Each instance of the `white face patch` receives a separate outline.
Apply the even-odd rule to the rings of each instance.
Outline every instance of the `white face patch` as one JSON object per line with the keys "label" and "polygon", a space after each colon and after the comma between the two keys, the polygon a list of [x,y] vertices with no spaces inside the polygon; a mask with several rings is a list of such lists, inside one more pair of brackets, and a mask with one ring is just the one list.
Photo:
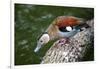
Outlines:
{"label": "white face patch", "polygon": [[48,41],[50,40],[50,38],[48,34],[43,34],[39,40],[40,45],[41,44],[45,44],[49,42]]}
{"label": "white face patch", "polygon": [[72,31],[73,30],[72,27],[68,26],[66,28],[67,31]]}
{"label": "white face patch", "polygon": [[35,48],[34,52],[38,52],[40,48],[41,48],[43,44],[45,44],[49,42],[50,38],[48,34],[43,34],[37,43],[37,47]]}

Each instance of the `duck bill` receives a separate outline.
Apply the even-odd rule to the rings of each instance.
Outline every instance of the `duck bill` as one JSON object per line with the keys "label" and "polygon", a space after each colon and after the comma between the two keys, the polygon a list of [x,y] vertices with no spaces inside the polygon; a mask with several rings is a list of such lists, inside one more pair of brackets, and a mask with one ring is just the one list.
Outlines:
{"label": "duck bill", "polygon": [[40,44],[37,44],[36,49],[35,47],[34,52],[38,52],[40,50],[41,46]]}

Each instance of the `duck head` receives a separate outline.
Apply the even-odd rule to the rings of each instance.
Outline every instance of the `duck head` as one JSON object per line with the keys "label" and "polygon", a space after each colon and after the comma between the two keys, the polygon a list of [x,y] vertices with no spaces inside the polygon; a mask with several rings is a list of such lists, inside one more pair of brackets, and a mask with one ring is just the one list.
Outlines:
{"label": "duck head", "polygon": [[73,36],[80,31],[80,28],[85,24],[85,20],[81,18],[79,18],[72,16],[60,16],[55,19],[54,20],[49,26],[45,32],[47,33],[42,34],[42,35],[37,42],[37,45],[34,51],[34,52],[38,52],[40,48],[46,44],[51,40],[64,37],[66,38],[67,36],[67,38]]}

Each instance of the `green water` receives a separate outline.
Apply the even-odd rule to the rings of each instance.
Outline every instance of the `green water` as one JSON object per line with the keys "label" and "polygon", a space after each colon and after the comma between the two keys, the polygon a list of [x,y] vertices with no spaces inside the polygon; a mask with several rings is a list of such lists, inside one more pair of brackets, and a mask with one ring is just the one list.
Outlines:
{"label": "green water", "polygon": [[50,24],[57,16],[68,15],[72,15],[74,16],[83,18],[89,20],[87,19],[92,19],[94,16],[94,9],[92,8],[83,8],[67,7],[51,6],[36,5],[26,4],[15,4],[15,65],[19,65],[38,64],[40,63],[42,58],[45,54],[45,53],[50,47],[53,43],[53,41],[48,43],[46,46],[41,49],[40,50],[38,53],[34,53],[34,48],[35,50],[37,40],[38,38],[41,34],[41,33],[45,31],[46,29]]}

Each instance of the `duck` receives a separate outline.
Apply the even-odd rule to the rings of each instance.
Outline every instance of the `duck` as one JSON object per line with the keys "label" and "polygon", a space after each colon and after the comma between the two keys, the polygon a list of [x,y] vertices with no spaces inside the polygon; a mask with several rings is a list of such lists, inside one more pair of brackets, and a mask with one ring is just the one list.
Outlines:
{"label": "duck", "polygon": [[34,48],[34,52],[38,52],[40,49],[42,47],[50,41],[55,40],[53,39],[67,38],[71,38],[72,37],[79,32],[82,31],[83,26],[84,27],[88,27],[88,26],[85,19],[76,17],[74,16],[59,16],[55,18],[48,27],[38,40],[37,43],[37,45],[35,49]]}

